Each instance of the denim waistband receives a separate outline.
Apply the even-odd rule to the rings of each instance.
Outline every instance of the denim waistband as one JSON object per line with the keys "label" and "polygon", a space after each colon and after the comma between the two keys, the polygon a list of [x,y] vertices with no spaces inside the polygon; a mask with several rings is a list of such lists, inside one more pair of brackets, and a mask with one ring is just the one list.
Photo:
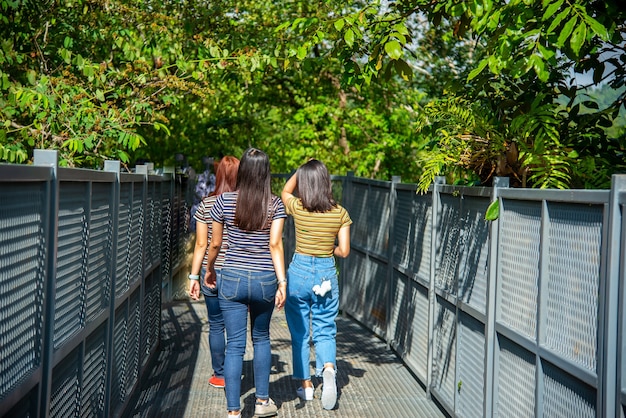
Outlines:
{"label": "denim waistband", "polygon": [[239,269],[221,268],[221,276],[234,276],[243,277],[254,280],[256,279],[260,279],[262,280],[270,278],[277,276],[276,275],[274,270],[247,270]]}
{"label": "denim waistband", "polygon": [[334,266],[335,262],[334,257],[320,257],[295,253],[294,254],[292,260],[297,262],[301,264],[312,266]]}

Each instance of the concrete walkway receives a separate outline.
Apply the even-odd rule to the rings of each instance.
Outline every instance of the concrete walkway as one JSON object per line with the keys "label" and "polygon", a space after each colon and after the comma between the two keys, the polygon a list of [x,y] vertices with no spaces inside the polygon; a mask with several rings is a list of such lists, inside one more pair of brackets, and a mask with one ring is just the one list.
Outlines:
{"label": "concrete walkway", "polygon": [[[291,355],[290,336],[283,311],[274,311],[271,328],[272,352],[272,371],[270,385],[270,395],[279,406],[278,417],[382,418],[387,417],[446,417],[426,395],[424,389],[393,352],[387,348],[386,344],[351,318],[338,317],[337,358],[338,372],[337,376],[338,400],[336,408],[330,412],[321,408],[321,380],[313,378],[316,399],[308,402],[301,401],[295,394],[297,384],[291,378]],[[211,417],[226,418],[226,403],[223,390],[211,387],[207,382],[212,373],[208,343],[208,325],[205,303],[180,301],[163,306],[161,345],[155,360],[141,385],[141,392],[135,395],[125,417],[178,417]],[[252,373],[252,346],[249,340],[244,362],[242,386],[242,418],[251,418],[254,411],[254,393]]]}

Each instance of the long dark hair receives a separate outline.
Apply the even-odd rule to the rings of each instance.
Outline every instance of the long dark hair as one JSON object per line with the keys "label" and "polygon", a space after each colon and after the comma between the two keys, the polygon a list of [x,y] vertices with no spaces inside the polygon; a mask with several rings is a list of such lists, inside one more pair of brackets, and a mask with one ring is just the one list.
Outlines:
{"label": "long dark hair", "polygon": [[234,222],[240,229],[253,231],[262,229],[268,225],[269,221],[269,210],[272,197],[271,188],[271,177],[269,159],[267,155],[262,151],[254,148],[250,148],[244,152],[241,159],[237,176],[237,182],[236,186],[238,193]]}
{"label": "long dark hair", "polygon": [[332,195],[332,187],[329,174],[325,165],[318,160],[312,159],[298,168],[297,173],[297,191],[303,206],[308,212],[327,212],[337,205]]}
{"label": "long dark hair", "polygon": [[226,192],[234,191],[236,187],[237,176],[240,160],[233,156],[226,156],[222,158],[217,167],[216,176],[216,184],[214,192],[210,195],[219,195]]}

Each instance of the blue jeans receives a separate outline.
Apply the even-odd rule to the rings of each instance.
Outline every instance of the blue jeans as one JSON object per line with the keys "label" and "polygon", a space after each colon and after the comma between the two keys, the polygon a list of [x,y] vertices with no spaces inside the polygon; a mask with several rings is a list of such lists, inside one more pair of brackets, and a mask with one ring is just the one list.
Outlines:
{"label": "blue jeans", "polygon": [[277,288],[277,279],[274,271],[253,271],[229,269],[222,269],[219,284],[218,298],[226,326],[227,340],[226,354],[224,366],[225,386],[227,409],[231,411],[240,410],[241,381],[242,370],[247,338],[247,320],[249,311],[251,324],[251,330],[254,353],[253,363],[256,398],[265,400],[269,398],[269,381],[271,364],[270,327],[270,322],[275,304],[275,296]]}
{"label": "blue jeans", "polygon": [[[217,293],[217,288],[212,289],[204,285],[204,276],[206,271],[203,266],[200,273],[201,290],[204,296],[205,303],[207,308],[209,327],[208,341],[211,355],[211,363],[216,377],[224,377],[225,343],[225,328],[223,316],[219,304]],[[217,281],[219,281],[220,271],[216,269]]]}
{"label": "blue jeans", "polygon": [[[337,330],[335,320],[338,314],[339,300],[339,292],[337,274],[334,257],[317,257],[304,255],[295,253],[288,269],[288,294],[285,306],[285,313],[292,340],[293,378],[305,380],[310,378],[310,370],[309,366],[310,352],[309,342],[310,336],[310,323],[312,323],[312,334],[315,350],[316,368],[315,372],[316,376],[321,376],[325,363],[331,363],[336,367],[336,334]],[[331,290],[323,296],[316,295],[312,289],[315,285],[319,285],[325,280],[331,280]]]}

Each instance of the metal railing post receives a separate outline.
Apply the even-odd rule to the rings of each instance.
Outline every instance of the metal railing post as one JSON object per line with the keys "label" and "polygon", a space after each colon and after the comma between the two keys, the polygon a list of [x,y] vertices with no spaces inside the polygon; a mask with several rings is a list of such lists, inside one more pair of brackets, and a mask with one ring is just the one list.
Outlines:
{"label": "metal railing post", "polygon": [[619,415],[617,406],[621,395],[621,375],[617,369],[621,366],[618,362],[619,340],[618,318],[619,308],[621,248],[622,216],[619,199],[620,194],[626,191],[626,175],[613,175],[608,208],[608,226],[604,240],[601,244],[606,246],[605,257],[600,277],[600,321],[599,328],[602,333],[598,339],[598,355],[599,395],[598,416],[611,417]]}
{"label": "metal railing post", "polygon": [[432,186],[431,223],[431,230],[429,278],[428,298],[429,302],[428,327],[428,343],[426,389],[428,395],[430,396],[430,391],[432,383],[433,361],[435,342],[434,323],[436,295],[435,288],[435,276],[437,243],[438,219],[440,208],[440,198],[439,193],[440,185],[445,184],[445,177],[441,176],[436,176]]}
{"label": "metal railing post", "polygon": [[39,416],[45,418],[49,416],[52,381],[54,345],[54,326],[56,282],[57,259],[56,259],[58,240],[59,189],[58,170],[58,150],[43,150],[35,149],[34,154],[34,165],[43,166],[48,166],[52,168],[51,178],[49,182],[47,205],[43,207],[48,211],[46,221],[49,225],[46,250],[46,273],[44,283],[43,333],[42,338],[42,378],[40,392],[40,405]]}
{"label": "metal railing post", "polygon": [[395,299],[392,293],[392,287],[394,264],[393,266],[394,243],[394,222],[397,203],[397,198],[396,185],[401,182],[401,176],[392,176],[389,195],[389,213],[390,219],[388,223],[388,228],[387,265],[386,282],[387,298],[385,320],[385,338],[388,349],[390,347],[393,337],[391,330],[392,307]]}
{"label": "metal railing post", "polygon": [[[495,339],[496,303],[496,298],[498,270],[498,255],[499,219],[491,221],[489,232],[489,247],[487,297],[485,335],[485,375],[483,409],[485,417],[489,417],[494,416],[493,410],[494,410],[493,400],[494,390],[494,361],[496,338]],[[492,202],[500,200],[498,189],[509,187],[509,177],[495,177],[493,183]]]}
{"label": "metal railing post", "polygon": [[106,361],[105,382],[104,407],[104,417],[111,416],[112,375],[113,371],[113,346],[115,323],[115,311],[116,291],[115,287],[117,282],[117,269],[113,261],[117,252],[117,245],[119,214],[120,186],[120,170],[121,166],[120,161],[106,160],[104,166],[104,171],[116,173],[111,202],[112,206],[111,217],[111,222],[112,228],[111,235],[112,239],[111,246],[112,261],[109,267],[110,271],[109,277],[111,281],[110,286],[108,322],[105,353],[107,357]]}

